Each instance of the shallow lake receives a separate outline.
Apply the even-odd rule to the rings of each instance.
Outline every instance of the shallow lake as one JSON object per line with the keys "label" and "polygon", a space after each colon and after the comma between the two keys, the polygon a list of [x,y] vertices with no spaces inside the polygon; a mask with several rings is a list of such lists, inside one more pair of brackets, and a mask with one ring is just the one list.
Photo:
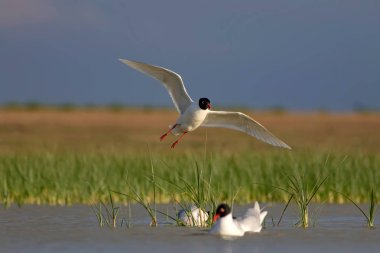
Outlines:
{"label": "shallow lake", "polygon": [[[253,234],[247,234],[243,237],[233,240],[225,240],[217,236],[208,234],[207,229],[183,227],[168,224],[171,220],[159,215],[159,226],[155,228],[149,227],[149,217],[140,206],[132,205],[130,217],[127,207],[122,207],[119,216],[119,227],[113,229],[106,227],[100,228],[95,215],[89,206],[79,205],[68,207],[26,205],[21,207],[0,208],[0,252],[149,252],[159,253],[164,252],[223,252],[227,253],[238,252],[303,252],[356,252],[380,252],[380,229],[367,229],[363,215],[352,205],[321,205],[313,206],[314,214],[311,228],[306,229],[298,228],[294,225],[297,221],[297,213],[294,207],[289,208],[285,214],[280,226],[272,226],[272,218],[277,221],[284,205],[278,205],[266,204],[266,209],[269,213],[266,222],[266,226],[261,233]],[[159,205],[158,209],[164,212],[174,213],[172,205]],[[238,216],[244,213],[247,206],[235,206],[234,215]],[[120,227],[121,219],[129,217],[131,224],[129,228],[124,224]],[[380,226],[376,219],[375,226]]]}

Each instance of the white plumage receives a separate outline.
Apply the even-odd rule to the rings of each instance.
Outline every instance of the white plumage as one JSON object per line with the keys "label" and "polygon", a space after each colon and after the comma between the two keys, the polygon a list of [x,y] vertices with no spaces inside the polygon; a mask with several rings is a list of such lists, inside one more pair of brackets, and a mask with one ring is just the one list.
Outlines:
{"label": "white plumage", "polygon": [[188,226],[192,226],[203,227],[207,226],[207,221],[209,217],[209,214],[204,210],[194,205],[192,205],[189,210],[182,209],[184,210],[179,211],[178,216],[179,221],[184,225]]}
{"label": "white plumage", "polygon": [[261,212],[258,202],[255,202],[254,207],[247,210],[244,216],[234,219],[230,210],[226,204],[224,210],[222,207],[223,213],[218,214],[218,210],[221,206],[218,207],[216,217],[214,215],[214,220],[217,219],[210,231],[213,234],[217,234],[223,236],[227,236],[238,237],[242,236],[247,232],[260,232],[262,228],[262,224],[268,211]]}
{"label": "white plumage", "polygon": [[183,83],[181,76],[174,72],[168,69],[162,67],[150,65],[144,63],[128,60],[122,59],[118,59],[123,63],[142,73],[152,77],[162,83],[169,93],[171,97],[176,108],[182,115],[193,101],[188,94]]}
{"label": "white plumage", "polygon": [[199,101],[193,101],[188,94],[180,75],[168,69],[139,62],[122,59],[118,60],[134,69],[154,78],[162,83],[167,90],[174,104],[180,115],[176,122],[170,130],[160,137],[161,141],[170,133],[177,134],[182,134],[177,141],[172,144],[173,149],[182,137],[187,133],[193,131],[199,127],[216,127],[227,128],[243,132],[271,145],[284,148],[291,149],[289,146],[271,133],[262,125],[247,115],[240,112],[214,111],[210,110],[211,107],[210,100],[206,98],[200,98]]}

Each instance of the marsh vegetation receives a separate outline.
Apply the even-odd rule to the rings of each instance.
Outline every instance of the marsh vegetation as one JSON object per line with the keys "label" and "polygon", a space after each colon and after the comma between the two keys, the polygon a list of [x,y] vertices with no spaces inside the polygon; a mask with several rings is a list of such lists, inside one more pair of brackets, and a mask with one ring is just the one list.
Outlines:
{"label": "marsh vegetation", "polygon": [[[310,188],[328,175],[327,179],[313,196],[313,201],[327,203],[337,203],[350,202],[341,192],[357,203],[367,202],[370,189],[378,189],[380,185],[380,134],[380,117],[375,114],[343,114],[333,115],[324,113],[302,114],[258,112],[253,114],[256,118],[293,147],[292,151],[277,149],[234,131],[219,129],[202,129],[190,135],[173,151],[168,144],[159,142],[158,138],[167,128],[166,124],[177,117],[175,112],[163,110],[143,110],[133,109],[113,111],[109,110],[65,110],[40,109],[33,111],[15,110],[0,110],[0,202],[6,206],[12,203],[23,204],[41,204],[62,205],[78,203],[91,204],[109,200],[109,190],[131,194],[131,185],[136,193],[145,200],[153,200],[157,203],[179,202],[183,203],[187,201],[203,203],[213,204],[209,200],[226,201],[233,200],[237,203],[248,203],[255,199],[261,202],[287,202],[290,195],[271,186],[282,186],[289,181],[289,175],[303,175],[302,183]],[[126,197],[113,195],[115,203],[127,203]],[[197,178],[197,169],[202,175],[202,179]],[[154,178],[152,178],[152,166],[154,166]]]}

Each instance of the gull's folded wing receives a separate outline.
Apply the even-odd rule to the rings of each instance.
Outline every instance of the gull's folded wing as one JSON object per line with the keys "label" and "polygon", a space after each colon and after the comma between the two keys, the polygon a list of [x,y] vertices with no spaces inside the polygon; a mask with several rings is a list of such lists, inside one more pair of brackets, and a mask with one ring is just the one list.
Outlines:
{"label": "gull's folded wing", "polygon": [[262,228],[262,224],[266,215],[267,215],[267,211],[265,211],[261,212],[258,202],[255,202],[255,204],[253,208],[249,208],[246,213],[243,217],[237,219],[237,221],[236,221],[245,232],[260,232]]}

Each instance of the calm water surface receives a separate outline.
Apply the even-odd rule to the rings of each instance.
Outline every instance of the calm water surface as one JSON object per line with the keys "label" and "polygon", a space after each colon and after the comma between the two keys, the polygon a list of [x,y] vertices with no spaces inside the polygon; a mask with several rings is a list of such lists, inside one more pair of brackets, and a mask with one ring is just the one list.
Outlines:
{"label": "calm water surface", "polygon": [[[368,252],[380,252],[380,234],[379,229],[367,229],[364,219],[356,208],[351,205],[323,205],[315,207],[313,227],[307,229],[297,228],[293,225],[297,222],[296,211],[293,207],[288,210],[280,226],[273,226],[271,219],[278,220],[283,206],[267,204],[266,208],[269,212],[269,216],[266,221],[266,228],[259,234],[248,234],[244,237],[233,240],[225,240],[217,236],[209,235],[206,229],[183,227],[169,225],[170,221],[163,217],[159,218],[160,225],[156,228],[148,227],[149,219],[144,209],[137,206],[131,207],[131,227],[128,228],[124,225],[115,229],[99,228],[94,214],[89,206],[78,205],[69,207],[36,206],[30,205],[19,207],[13,206],[7,209],[0,208],[0,252],[144,252],[151,252],[156,253],[165,252],[216,252],[220,253],[245,252],[294,252],[343,252],[347,253]],[[174,213],[172,205],[160,205],[159,209],[165,212]],[[119,217],[128,219],[128,207],[122,207]],[[235,207],[234,214],[238,215],[243,214],[247,206]]]}

